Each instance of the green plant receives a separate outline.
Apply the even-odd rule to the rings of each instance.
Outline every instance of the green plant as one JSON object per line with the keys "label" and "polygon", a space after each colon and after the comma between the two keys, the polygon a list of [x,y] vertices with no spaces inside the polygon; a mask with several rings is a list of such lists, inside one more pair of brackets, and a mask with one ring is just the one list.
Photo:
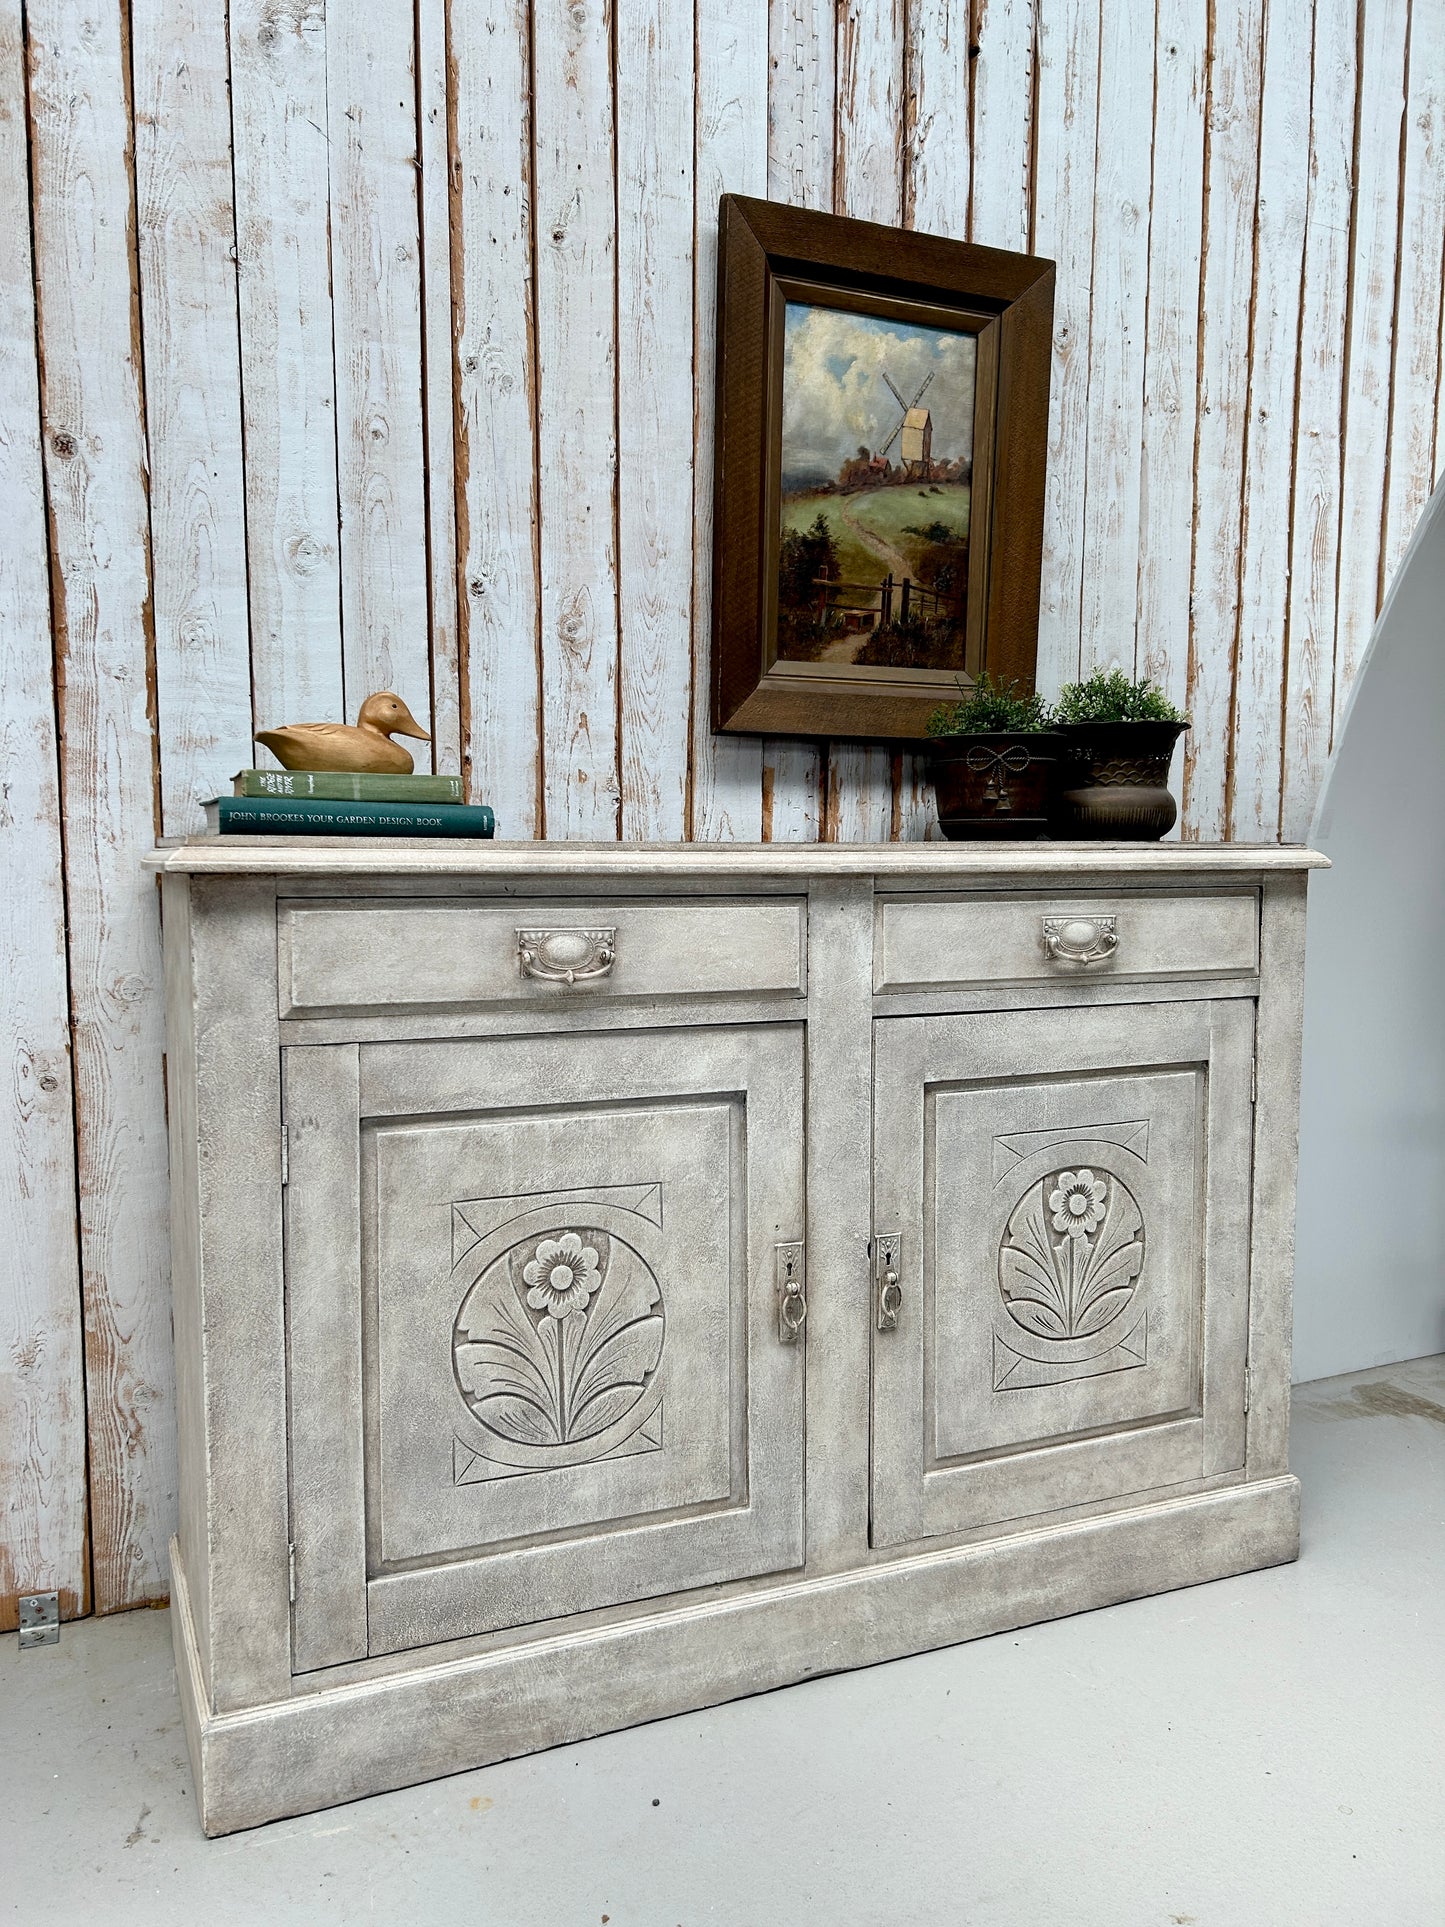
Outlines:
{"label": "green plant", "polygon": [[826,516],[821,511],[807,531],[789,530],[783,536],[780,547],[778,576],[780,608],[790,610],[811,610],[819,604],[818,582],[837,580],[840,574],[838,550]]}
{"label": "green plant", "polygon": [[926,620],[911,611],[906,621],[898,617],[876,628],[857,652],[854,661],[860,665],[879,665],[898,668],[962,669],[965,659],[966,633],[957,622],[949,618]]}
{"label": "green plant", "polygon": [[1107,672],[1100,670],[1084,681],[1067,685],[1060,691],[1055,710],[1056,720],[1065,725],[1112,722],[1149,721],[1187,723],[1187,719],[1148,678],[1134,683],[1119,668]]}
{"label": "green plant", "polygon": [[1045,700],[1036,693],[1022,691],[1017,683],[993,681],[985,671],[979,678],[973,689],[957,703],[940,705],[928,718],[926,730],[929,737],[947,737],[965,734],[996,733],[1032,733],[1051,729],[1054,725],[1054,716]]}

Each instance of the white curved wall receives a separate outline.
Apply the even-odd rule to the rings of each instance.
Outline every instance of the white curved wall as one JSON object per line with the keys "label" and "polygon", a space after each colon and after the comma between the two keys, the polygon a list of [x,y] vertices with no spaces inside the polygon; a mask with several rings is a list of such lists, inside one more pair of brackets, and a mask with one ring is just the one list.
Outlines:
{"label": "white curved wall", "polygon": [[1311,879],[1305,1019],[1295,1306],[1295,1377],[1308,1379],[1445,1350],[1445,487],[1437,487],[1386,600],[1359,674],[1310,837],[1335,866]]}

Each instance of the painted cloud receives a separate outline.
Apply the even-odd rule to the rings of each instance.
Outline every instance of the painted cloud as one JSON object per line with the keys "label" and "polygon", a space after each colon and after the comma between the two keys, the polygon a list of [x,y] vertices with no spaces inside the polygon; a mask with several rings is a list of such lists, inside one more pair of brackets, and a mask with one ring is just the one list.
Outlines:
{"label": "painted cloud", "polygon": [[898,420],[899,408],[883,379],[885,371],[908,402],[931,371],[934,377],[923,402],[932,415],[932,456],[939,463],[971,455],[976,346],[971,335],[912,325],[902,321],[857,315],[828,307],[788,303],[785,324],[782,460],[783,475],[793,484],[832,478],[861,445],[877,453]]}

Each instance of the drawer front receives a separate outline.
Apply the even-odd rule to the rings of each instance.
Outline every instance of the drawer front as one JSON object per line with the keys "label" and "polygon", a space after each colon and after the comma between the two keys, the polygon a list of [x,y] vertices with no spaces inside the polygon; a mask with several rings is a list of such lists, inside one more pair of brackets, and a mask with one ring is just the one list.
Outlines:
{"label": "drawer front", "polygon": [[439,902],[434,899],[366,900],[293,899],[279,908],[279,976],[281,1013],[485,1003],[767,992],[801,995],[804,988],[805,900],[699,901],[571,901]]}
{"label": "drawer front", "polygon": [[1093,979],[1190,978],[1250,974],[1257,969],[1258,907],[1255,892],[1229,894],[1032,896],[1003,899],[879,899],[874,984],[880,990],[1014,983],[1074,983]]}

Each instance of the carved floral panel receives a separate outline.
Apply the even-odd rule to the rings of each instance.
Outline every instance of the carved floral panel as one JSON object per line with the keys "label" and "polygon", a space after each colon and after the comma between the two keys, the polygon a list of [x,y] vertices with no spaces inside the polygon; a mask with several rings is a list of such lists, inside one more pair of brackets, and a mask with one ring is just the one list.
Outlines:
{"label": "carved floral panel", "polygon": [[1036,1338],[1064,1341],[1087,1338],[1103,1331],[1122,1315],[1132,1299],[1144,1260],[1144,1231],[1140,1210],[1131,1192],[1117,1176],[1082,1166],[1056,1172],[1031,1186],[1011,1213],[1000,1252],[1000,1286],[1008,1313],[1015,1323]]}
{"label": "carved floral panel", "polygon": [[667,1320],[659,1281],[641,1253],[616,1233],[578,1219],[521,1239],[493,1257],[468,1291],[457,1314],[452,1343],[455,1380],[467,1408],[487,1436],[486,1456],[510,1467],[534,1469],[583,1463],[618,1449],[651,1418],[660,1400],[659,1372]]}

